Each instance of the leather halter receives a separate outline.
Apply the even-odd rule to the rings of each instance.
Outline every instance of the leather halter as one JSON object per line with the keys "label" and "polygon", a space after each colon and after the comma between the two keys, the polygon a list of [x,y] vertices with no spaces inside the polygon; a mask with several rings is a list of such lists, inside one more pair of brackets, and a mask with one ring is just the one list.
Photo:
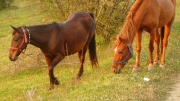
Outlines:
{"label": "leather halter", "polygon": [[[23,38],[20,45],[18,46],[20,47],[10,47],[10,49],[14,50],[18,50],[22,53],[24,54],[25,51],[23,51],[27,49],[22,49],[23,44],[28,43],[27,35],[25,30],[22,26],[21,28],[23,31],[23,35],[24,33]],[[30,35],[29,30],[26,28],[26,30],[27,30],[29,34]],[[29,41],[30,43],[30,37],[29,35]]]}
{"label": "leather halter", "polygon": [[124,64],[128,63],[127,59],[131,54],[133,56],[132,46],[131,45],[127,45],[129,50],[128,54],[126,56],[123,61],[117,62],[113,62],[113,64]]}

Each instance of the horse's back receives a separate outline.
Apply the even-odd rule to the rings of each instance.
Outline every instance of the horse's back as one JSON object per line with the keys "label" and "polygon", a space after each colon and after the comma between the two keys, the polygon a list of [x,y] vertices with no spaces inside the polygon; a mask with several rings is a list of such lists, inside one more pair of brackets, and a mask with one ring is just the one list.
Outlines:
{"label": "horse's back", "polygon": [[68,23],[77,22],[82,23],[79,21],[87,20],[85,21],[90,20],[93,24],[94,22],[94,17],[93,13],[89,12],[74,12],[76,13],[71,13],[73,14],[69,15],[68,19],[63,23]]}
{"label": "horse's back", "polygon": [[89,43],[94,34],[95,27],[95,23],[93,18],[90,14],[92,13],[87,12],[89,13],[83,12],[77,12],[72,14],[71,14],[66,21],[65,20],[63,27],[64,25],[64,33],[62,33],[64,38],[65,43],[67,43],[69,49],[68,49],[70,54],[73,54],[81,50],[83,46],[84,47],[87,43]]}
{"label": "horse's back", "polygon": [[[142,26],[151,26],[150,28],[155,26],[157,27],[161,27],[170,22],[171,22],[175,15],[175,4],[176,0],[151,0],[147,1],[143,1],[146,6],[142,6],[139,8],[143,10],[141,11],[144,11],[146,8],[146,13],[145,17],[144,17],[142,22]],[[142,13],[143,12],[138,12],[138,13]]]}
{"label": "horse's back", "polygon": [[172,23],[173,20],[175,16],[175,12],[176,0],[159,0],[160,2],[160,9],[161,9],[159,17],[159,26],[157,27],[160,27],[166,24],[171,23]]}

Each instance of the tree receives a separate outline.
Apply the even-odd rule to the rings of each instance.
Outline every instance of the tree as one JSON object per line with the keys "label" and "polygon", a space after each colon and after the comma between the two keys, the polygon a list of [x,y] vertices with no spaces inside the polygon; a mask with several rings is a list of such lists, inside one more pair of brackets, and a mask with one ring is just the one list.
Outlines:
{"label": "tree", "polygon": [[134,1],[135,0],[41,0],[42,2],[45,6],[44,8],[50,10],[51,12],[51,16],[53,16],[55,18],[60,20],[61,21],[65,21],[70,14],[74,12],[81,11],[89,11],[93,12],[95,16],[96,26],[96,35],[100,36],[99,40],[98,40],[100,43],[109,42],[110,39],[112,35],[116,35],[119,33],[120,27],[121,27],[126,16],[130,8]]}
{"label": "tree", "polygon": [[0,10],[2,10],[6,8],[10,7],[10,6],[13,2],[15,0],[0,0]]}

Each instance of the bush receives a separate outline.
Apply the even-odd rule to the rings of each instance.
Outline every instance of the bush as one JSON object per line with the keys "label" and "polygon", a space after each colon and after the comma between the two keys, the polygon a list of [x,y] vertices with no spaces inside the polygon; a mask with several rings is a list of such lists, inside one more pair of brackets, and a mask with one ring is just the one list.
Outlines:
{"label": "bush", "polygon": [[135,0],[41,0],[44,6],[44,9],[47,9],[51,11],[51,16],[53,16],[55,18],[60,20],[61,21],[65,21],[70,14],[74,12],[81,11],[85,11],[85,12],[89,11],[93,12],[95,16],[96,26],[96,35],[99,37],[104,37],[102,38],[98,38],[100,39],[96,41],[100,43],[100,44],[106,42],[110,42],[110,39],[112,35],[117,35],[119,32],[121,26],[122,26],[125,16],[126,18],[127,13],[129,10],[134,1]]}
{"label": "bush", "polygon": [[15,0],[0,0],[0,10],[2,10],[6,8],[10,7],[10,6],[13,2]]}

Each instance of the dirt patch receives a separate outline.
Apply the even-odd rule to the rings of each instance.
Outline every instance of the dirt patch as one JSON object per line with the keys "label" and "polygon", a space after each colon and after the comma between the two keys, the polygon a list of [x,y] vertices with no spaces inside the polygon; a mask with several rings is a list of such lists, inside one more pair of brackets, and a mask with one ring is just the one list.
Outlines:
{"label": "dirt patch", "polygon": [[166,101],[180,101],[180,75],[178,78],[178,82],[177,83],[173,85],[172,89],[173,90],[169,92],[169,95]]}

